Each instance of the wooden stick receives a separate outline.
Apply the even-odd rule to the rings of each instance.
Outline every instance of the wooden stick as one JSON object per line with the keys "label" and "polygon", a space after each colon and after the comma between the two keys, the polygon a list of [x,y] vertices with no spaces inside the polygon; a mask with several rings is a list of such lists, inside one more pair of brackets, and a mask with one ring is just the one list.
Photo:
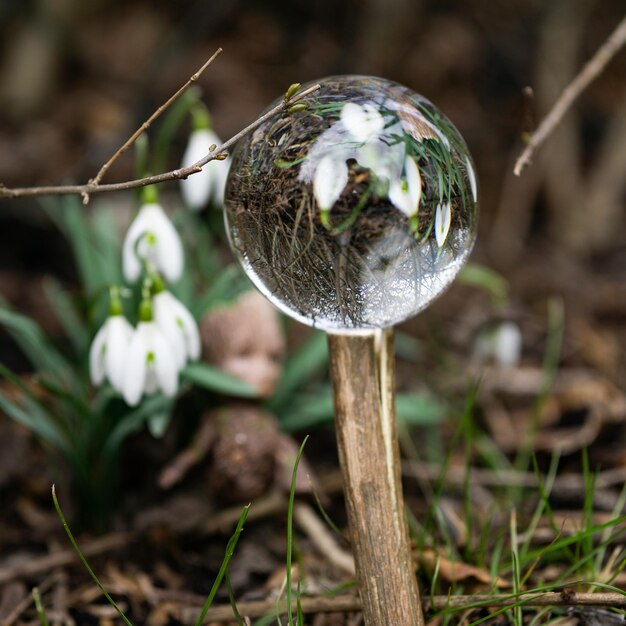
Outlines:
{"label": "wooden stick", "polygon": [[330,364],[336,419],[337,442],[352,544],[365,624],[369,626],[384,626],[395,624],[406,626],[423,626],[424,622],[408,538],[401,484],[399,455],[394,408],[393,330],[377,330],[364,336],[328,335]]}

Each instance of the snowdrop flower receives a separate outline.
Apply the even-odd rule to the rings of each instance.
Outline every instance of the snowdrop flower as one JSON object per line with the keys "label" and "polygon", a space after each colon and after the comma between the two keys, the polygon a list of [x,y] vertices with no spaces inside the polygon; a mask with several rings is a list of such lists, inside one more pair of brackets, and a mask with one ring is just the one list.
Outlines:
{"label": "snowdrop flower", "polygon": [[345,161],[338,161],[331,155],[326,155],[318,164],[313,182],[313,188],[314,194],[321,211],[328,211],[340,197],[348,181],[348,167]]}
{"label": "snowdrop flower", "polygon": [[451,207],[450,202],[439,202],[436,208],[434,229],[437,244],[440,249],[445,242],[448,235],[451,223]]}
{"label": "snowdrop flower", "polygon": [[405,173],[404,177],[392,180],[390,184],[388,196],[391,202],[408,217],[416,216],[418,212],[422,189],[422,181],[418,166],[412,158],[407,156],[405,160]]}
{"label": "snowdrop flower", "polygon": [[365,142],[377,138],[383,130],[385,125],[383,117],[374,105],[370,103],[360,105],[350,102],[344,105],[341,111],[340,119],[344,126],[356,141]]}
{"label": "snowdrop flower", "polygon": [[200,355],[201,345],[199,331],[196,322],[186,307],[168,291],[162,289],[153,297],[153,307],[154,321],[171,346],[178,369],[182,368],[188,360],[197,360]]}
{"label": "snowdrop flower", "polygon": [[122,392],[126,403],[130,406],[136,406],[144,394],[150,394],[160,390],[168,397],[174,397],[178,388],[178,376],[179,370],[177,357],[170,343],[161,329],[152,318],[152,304],[149,299],[144,299],[141,305],[140,316],[140,321],[131,338],[123,374]]}
{"label": "snowdrop flower", "polygon": [[387,195],[394,206],[411,218],[417,214],[421,192],[421,177],[415,161],[406,156],[404,141],[395,141],[393,137],[402,135],[402,126],[398,121],[385,129],[385,119],[374,103],[359,104],[348,102],[343,107],[338,121],[317,139],[299,173],[299,178],[306,182],[313,182],[313,192],[322,213],[322,220],[327,221],[328,212],[340,197],[349,179],[348,161],[353,158],[360,167],[369,169],[374,176],[376,194]]}
{"label": "snowdrop flower", "polygon": [[112,313],[107,319],[95,336],[90,349],[89,358],[90,375],[92,383],[98,387],[106,378],[116,390],[121,391],[123,383],[123,370],[127,355],[129,343],[133,330],[131,326],[122,313],[120,305],[119,312]]}
{"label": "snowdrop flower", "polygon": [[[231,160],[227,158],[223,160],[215,159],[204,165],[202,171],[191,175],[186,179],[180,180],[180,187],[185,205],[194,210],[200,210],[210,202],[217,207],[223,205],[225,187]],[[220,146],[223,142],[210,128],[196,128],[190,135],[186,149],[183,155],[181,166],[184,168],[192,165],[207,155],[212,145]]]}
{"label": "snowdrop flower", "polygon": [[173,282],[179,279],[183,270],[183,248],[178,233],[160,205],[156,201],[143,204],[137,216],[130,226],[123,242],[122,255],[123,273],[127,281],[134,282],[141,276],[143,263],[149,263],[168,280]]}
{"label": "snowdrop flower", "polygon": [[477,337],[474,348],[474,355],[477,360],[481,362],[491,360],[496,364],[502,367],[514,367],[518,365],[521,360],[523,339],[519,326],[514,321],[503,321],[494,328],[489,328],[481,332]]}

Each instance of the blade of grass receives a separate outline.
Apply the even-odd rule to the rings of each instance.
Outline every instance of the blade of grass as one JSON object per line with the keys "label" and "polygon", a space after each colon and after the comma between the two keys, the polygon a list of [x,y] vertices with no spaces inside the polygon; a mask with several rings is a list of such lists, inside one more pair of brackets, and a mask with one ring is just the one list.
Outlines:
{"label": "blade of grass", "polygon": [[224,580],[232,610],[236,621],[239,626],[246,626],[244,621],[241,615],[238,610],[232,587],[231,583],[230,576],[228,569],[226,569]]}
{"label": "blade of grass", "polygon": [[49,624],[41,599],[40,593],[38,588],[34,587],[32,590],[32,595],[35,606],[37,613],[38,618],[40,622],[41,626],[49,626]]}
{"label": "blade of grass", "polygon": [[243,530],[243,526],[245,522],[251,505],[249,504],[244,507],[236,528],[227,545],[224,558],[202,610],[196,622],[196,626],[201,626],[204,619],[215,597],[229,564],[240,536]]}
{"label": "blade of grass", "polygon": [[130,621],[108,593],[96,575],[91,568],[79,547],[67,522],[57,499],[55,486],[53,484],[52,489],[52,496],[55,509],[72,546],[77,554],[81,562],[98,588],[117,613],[127,626],[133,626]]}
{"label": "blade of grass", "polygon": [[288,626],[293,626],[292,597],[292,567],[293,545],[293,511],[297,480],[297,472],[300,460],[305,446],[308,439],[308,434],[304,439],[297,454],[294,464],[288,506],[287,529],[287,544],[286,567],[286,587],[288,620]]}
{"label": "blade of grass", "polygon": [[[547,401],[555,380],[562,349],[565,325],[564,320],[564,306],[562,300],[553,297],[548,303],[548,333],[543,362],[543,378],[540,390],[534,400],[530,415],[530,423],[528,431],[521,444],[513,464],[517,470],[524,471],[529,465],[533,449],[533,444],[541,413]],[[519,495],[514,492],[519,491],[521,487],[514,487],[512,495]]]}
{"label": "blade of grass", "polygon": [[283,375],[273,396],[268,406],[272,411],[279,413],[294,392],[298,389],[316,373],[324,367],[328,359],[327,339],[324,332],[315,332],[286,362]]}
{"label": "blade of grass", "polygon": [[[513,509],[510,516],[510,535],[511,555],[513,570],[513,589],[515,594],[518,595],[521,593],[521,579],[518,547],[517,524],[517,518],[516,511]],[[521,606],[516,606],[513,610],[513,621],[516,626],[522,626],[522,611]]]}
{"label": "blade of grass", "polygon": [[[530,548],[536,529],[542,517],[545,509],[550,507],[549,502],[549,497],[552,491],[556,477],[560,456],[559,452],[556,450],[552,456],[545,482],[539,491],[540,495],[535,511],[526,531],[526,537],[521,550],[522,555],[526,554]],[[538,483],[543,483],[536,456],[532,454],[532,459],[533,467]]]}

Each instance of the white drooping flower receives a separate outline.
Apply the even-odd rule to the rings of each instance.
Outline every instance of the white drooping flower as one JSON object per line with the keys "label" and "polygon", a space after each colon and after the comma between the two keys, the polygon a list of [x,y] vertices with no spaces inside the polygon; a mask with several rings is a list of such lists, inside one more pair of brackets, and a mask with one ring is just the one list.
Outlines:
{"label": "white drooping flower", "polygon": [[450,202],[439,202],[436,208],[434,228],[435,232],[436,241],[439,248],[443,246],[447,238],[451,223],[451,207]]}
{"label": "white drooping flower", "polygon": [[521,331],[518,325],[512,321],[504,321],[499,323],[496,327],[486,328],[479,333],[475,341],[474,348],[474,357],[480,362],[492,361],[497,365],[503,367],[514,367],[518,365],[520,361],[522,353],[523,341]]}
{"label": "white drooping flower", "polygon": [[115,314],[109,316],[103,325],[96,334],[90,348],[89,359],[91,382],[98,387],[106,378],[116,390],[121,391],[123,382],[123,371],[128,351],[129,342],[133,333],[133,328],[122,314]]}
{"label": "white drooping flower", "polygon": [[150,394],[160,390],[167,397],[174,397],[178,388],[178,378],[179,368],[176,354],[163,332],[154,320],[140,321],[131,338],[123,374],[122,394],[127,404],[131,406],[136,406],[144,394]]}
{"label": "white drooping flower", "polygon": [[422,186],[421,176],[417,165],[411,157],[407,156],[405,159],[404,176],[399,179],[393,179],[390,183],[388,197],[393,204],[408,217],[417,215],[421,198]]}
{"label": "white drooping flower", "polygon": [[349,179],[348,161],[352,159],[361,167],[371,171],[377,184],[375,193],[386,193],[391,203],[409,217],[416,215],[421,194],[421,178],[416,162],[407,156],[404,142],[395,139],[403,134],[401,123],[395,122],[385,129],[386,122],[376,104],[367,102],[362,104],[348,102],[342,108],[339,120],[318,137],[301,168],[299,178],[305,182],[313,182],[313,191],[318,205],[323,212],[329,211],[341,195]]}
{"label": "white drooping flower", "polygon": [[[191,175],[186,179],[180,180],[180,187],[185,205],[194,210],[199,210],[205,207],[209,202],[216,206],[223,206],[224,192],[230,166],[231,158],[221,160],[215,159],[204,165],[202,171]],[[194,164],[208,154],[212,145],[219,146],[223,143],[215,132],[207,128],[198,128],[191,132],[187,146],[183,155],[181,167],[188,167]]]}
{"label": "white drooping flower", "polygon": [[356,141],[362,142],[366,142],[378,137],[383,130],[385,125],[384,119],[374,104],[370,103],[365,103],[362,105],[350,102],[344,105],[341,111],[340,119],[344,126]]}
{"label": "white drooping flower", "polygon": [[200,335],[196,321],[186,307],[168,291],[164,290],[156,294],[153,299],[153,311],[154,321],[170,344],[176,359],[177,366],[180,370],[188,360],[195,360],[199,358],[201,349]]}
{"label": "white drooping flower", "polygon": [[328,211],[340,197],[348,181],[348,166],[344,160],[337,160],[331,155],[326,155],[318,164],[313,181],[313,191],[319,207],[323,211]]}
{"label": "white drooping flower", "polygon": [[123,273],[127,281],[134,282],[141,276],[143,264],[148,263],[168,280],[173,282],[179,279],[182,275],[184,259],[182,243],[176,230],[159,203],[153,202],[142,205],[137,216],[128,229],[123,243],[122,254]]}

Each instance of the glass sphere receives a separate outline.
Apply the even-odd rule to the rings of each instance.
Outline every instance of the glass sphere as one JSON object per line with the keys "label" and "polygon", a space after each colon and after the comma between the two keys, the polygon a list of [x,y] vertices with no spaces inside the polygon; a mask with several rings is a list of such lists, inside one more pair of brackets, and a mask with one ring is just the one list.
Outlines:
{"label": "glass sphere", "polygon": [[315,81],[321,88],[305,98],[306,110],[284,111],[273,116],[236,144],[225,195],[226,225],[232,247],[254,285],[275,305],[290,316],[310,326],[337,333],[360,333],[397,324],[422,310],[449,285],[467,259],[475,238],[477,215],[477,188],[473,165],[463,138],[449,120],[425,98],[397,83],[379,78],[360,76],[337,76]]}

